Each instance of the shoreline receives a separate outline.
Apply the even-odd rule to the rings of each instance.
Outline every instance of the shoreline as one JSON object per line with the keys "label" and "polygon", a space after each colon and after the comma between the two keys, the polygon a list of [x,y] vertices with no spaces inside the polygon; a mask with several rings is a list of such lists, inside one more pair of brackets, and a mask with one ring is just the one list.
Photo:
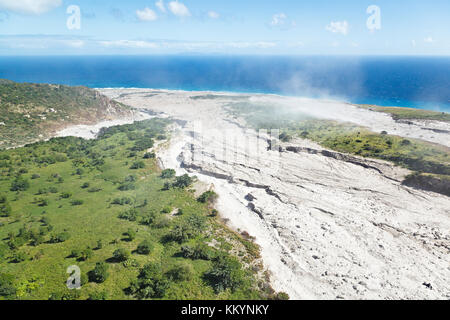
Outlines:
{"label": "shoreline", "polygon": [[303,96],[270,92],[246,91],[220,90],[191,90],[176,88],[178,89],[143,87],[93,87],[91,88],[98,91],[107,90],[147,90],[167,92],[192,93],[205,94],[235,95],[250,96],[271,96],[281,98],[295,98],[334,102],[357,106],[370,105],[383,108],[397,108],[428,111],[440,113],[441,112],[450,114],[450,100],[448,104],[441,104],[438,108],[443,108],[446,110],[439,110],[417,106],[420,105],[430,104],[430,102],[408,102],[412,105],[380,104],[379,100],[377,103],[368,102],[356,102],[348,101],[344,98],[334,97],[315,97]]}

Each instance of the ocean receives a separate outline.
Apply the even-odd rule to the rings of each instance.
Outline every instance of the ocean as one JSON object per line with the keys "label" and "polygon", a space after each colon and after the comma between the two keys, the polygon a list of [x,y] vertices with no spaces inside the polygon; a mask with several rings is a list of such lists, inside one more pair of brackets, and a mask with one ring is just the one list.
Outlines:
{"label": "ocean", "polygon": [[224,91],[250,93],[264,93],[334,99],[354,103],[409,107],[450,112],[450,57],[329,57],[325,56],[303,57],[258,56],[197,56],[66,56],[0,57],[0,77],[20,82],[53,83],[72,85],[82,85],[94,88],[119,87],[132,88],[149,88],[200,91]]}

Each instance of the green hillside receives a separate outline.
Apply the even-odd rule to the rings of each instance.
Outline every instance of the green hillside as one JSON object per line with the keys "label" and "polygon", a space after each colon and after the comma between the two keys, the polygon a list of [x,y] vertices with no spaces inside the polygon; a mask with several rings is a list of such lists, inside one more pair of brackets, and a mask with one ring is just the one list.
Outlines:
{"label": "green hillside", "polygon": [[427,110],[410,108],[396,107],[386,107],[371,105],[359,105],[358,107],[366,109],[377,112],[382,112],[391,115],[394,120],[433,120],[446,122],[450,122],[450,113],[433,111]]}
{"label": "green hillside", "polygon": [[[173,170],[159,170],[154,154],[148,151],[156,139],[165,139],[165,130],[168,120],[153,119],[133,124],[104,129],[97,140],[88,141],[73,137],[57,138],[20,148],[0,152],[0,299],[223,299],[287,298],[285,294],[276,295],[267,283],[259,257],[259,249],[251,240],[231,231],[221,223],[212,205],[217,195],[213,192],[207,192],[197,199],[193,193],[195,179],[184,176],[176,177]],[[81,290],[66,289],[67,268],[74,265],[81,269]]]}
{"label": "green hillside", "polygon": [[53,131],[54,132],[71,124],[87,124],[97,122],[101,120],[111,119],[125,115],[130,114],[130,109],[122,104],[113,101],[94,90],[84,87],[72,87],[60,85],[17,83],[7,80],[0,80],[0,148],[7,148],[21,145],[49,137]]}

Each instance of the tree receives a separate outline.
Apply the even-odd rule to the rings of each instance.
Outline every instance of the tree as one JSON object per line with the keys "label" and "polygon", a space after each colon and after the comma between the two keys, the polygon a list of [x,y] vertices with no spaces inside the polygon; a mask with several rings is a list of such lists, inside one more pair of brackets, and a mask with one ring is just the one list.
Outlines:
{"label": "tree", "polygon": [[108,265],[106,263],[102,262],[98,262],[93,270],[89,272],[89,279],[91,282],[102,283],[109,277],[108,269]]}
{"label": "tree", "polygon": [[157,263],[149,263],[142,268],[137,280],[132,281],[128,290],[129,293],[135,295],[138,299],[161,298],[164,296],[166,291],[169,287],[169,282],[164,276],[161,265]]}
{"label": "tree", "polygon": [[51,237],[50,242],[53,243],[61,243],[66,241],[70,238],[70,234],[67,232],[61,232],[63,233],[53,234]]}
{"label": "tree", "polygon": [[136,161],[138,162],[134,162],[130,168],[131,169],[133,170],[145,168],[145,163],[142,161]]}
{"label": "tree", "polygon": [[16,293],[16,289],[13,284],[13,279],[15,278],[11,275],[0,273],[0,297],[3,297],[8,299],[14,297]]}
{"label": "tree", "polygon": [[161,178],[166,179],[170,179],[174,177],[175,177],[176,171],[173,169],[167,169],[163,170],[161,174]]}
{"label": "tree", "polygon": [[193,277],[195,272],[193,267],[191,263],[184,261],[176,264],[168,273],[169,278],[174,281],[187,281],[192,280]]}
{"label": "tree", "polygon": [[240,263],[236,258],[223,255],[221,255],[214,260],[212,268],[205,276],[210,282],[217,294],[218,293],[230,289],[234,291],[240,287],[244,282],[244,272]]}
{"label": "tree", "polygon": [[118,262],[122,262],[127,260],[130,256],[130,252],[127,250],[123,248],[119,248],[113,252],[113,259]]}
{"label": "tree", "polygon": [[0,203],[0,217],[7,217],[11,216],[12,212],[12,209],[8,202],[4,202],[6,203]]}
{"label": "tree", "polygon": [[177,187],[182,189],[185,188],[189,187],[193,182],[193,179],[187,174],[183,175],[178,177],[177,176],[175,181],[173,184],[174,187]]}
{"label": "tree", "polygon": [[197,200],[202,203],[213,203],[217,200],[218,196],[214,191],[206,191],[208,192],[204,192]]}
{"label": "tree", "polygon": [[79,257],[78,257],[80,261],[85,261],[89,259],[93,256],[93,250],[91,248],[87,248],[83,250],[80,253]]}
{"label": "tree", "polygon": [[14,263],[20,263],[29,259],[29,256],[23,251],[18,251],[13,254],[11,262],[12,261]]}
{"label": "tree", "polygon": [[10,190],[13,191],[26,191],[30,186],[29,181],[26,179],[22,177],[18,177],[12,182]]}
{"label": "tree", "polygon": [[150,254],[154,247],[152,243],[148,240],[145,240],[139,244],[137,248],[137,251],[139,254],[146,255]]}
{"label": "tree", "polygon": [[136,232],[132,229],[128,229],[128,231],[124,233],[127,237],[127,241],[133,241],[136,237]]}

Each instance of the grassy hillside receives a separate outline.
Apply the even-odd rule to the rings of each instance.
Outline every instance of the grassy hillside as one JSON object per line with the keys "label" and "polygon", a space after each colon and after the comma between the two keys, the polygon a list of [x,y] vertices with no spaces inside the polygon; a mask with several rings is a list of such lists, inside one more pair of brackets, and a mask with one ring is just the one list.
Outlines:
{"label": "grassy hillside", "polygon": [[98,122],[99,120],[116,118],[130,113],[130,109],[122,104],[115,102],[93,90],[85,87],[73,87],[58,85],[18,83],[7,80],[0,80],[0,148],[7,148],[21,145],[41,139],[49,137],[51,133],[70,124],[77,124]]}
{"label": "grassy hillside", "polygon": [[450,122],[450,113],[418,109],[409,108],[393,107],[384,107],[372,105],[359,105],[358,107],[378,112],[386,113],[391,115],[394,120],[435,120],[439,121]]}
{"label": "grassy hillside", "polygon": [[[342,152],[365,157],[386,160],[411,170],[420,175],[421,179],[415,179],[413,185],[410,178],[405,180],[406,184],[416,187],[423,185],[424,189],[448,195],[450,187],[450,151],[447,147],[415,139],[408,139],[386,133],[379,134],[349,123],[344,123],[328,120],[319,120],[297,113],[293,114],[289,109],[283,110],[279,108],[275,110],[272,106],[262,105],[254,105],[247,103],[233,103],[228,106],[229,112],[235,115],[244,117],[246,121],[256,128],[276,128],[282,131],[282,139],[286,141],[293,137],[299,137],[309,139],[318,143],[327,148]],[[440,181],[439,186],[431,182]],[[437,186],[434,190],[433,185]]]}
{"label": "grassy hillside", "polygon": [[[263,274],[257,245],[227,229],[216,217],[213,202],[217,195],[211,191],[196,199],[192,191],[193,180],[187,176],[176,177],[173,170],[159,171],[154,154],[148,151],[156,139],[165,139],[165,130],[168,120],[153,119],[133,124],[105,129],[97,140],[88,141],[77,138],[59,138],[12,150],[0,152],[0,299],[235,299],[286,298],[283,294],[276,296],[259,273]],[[77,265],[81,270],[82,290],[66,289],[67,267]]]}

